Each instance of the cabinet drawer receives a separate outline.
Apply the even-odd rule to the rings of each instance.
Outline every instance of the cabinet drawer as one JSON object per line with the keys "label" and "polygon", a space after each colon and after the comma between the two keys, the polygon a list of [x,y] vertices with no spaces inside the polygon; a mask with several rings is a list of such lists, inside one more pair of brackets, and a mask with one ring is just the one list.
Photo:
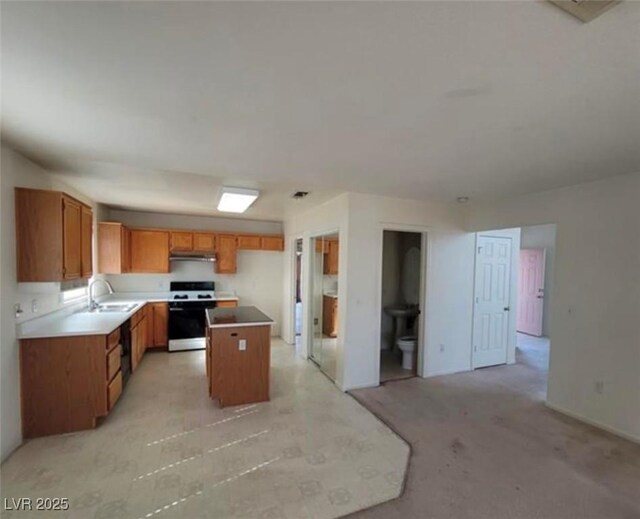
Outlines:
{"label": "cabinet drawer", "polygon": [[119,398],[122,392],[122,374],[119,370],[117,374],[114,378],[108,385],[107,389],[108,403],[108,409],[111,410]]}
{"label": "cabinet drawer", "polygon": [[109,352],[107,356],[107,381],[111,381],[114,376],[120,370],[121,364],[121,352],[122,346],[119,344]]}
{"label": "cabinet drawer", "polygon": [[119,328],[107,336],[107,351],[109,351],[113,348],[120,343],[120,330]]}

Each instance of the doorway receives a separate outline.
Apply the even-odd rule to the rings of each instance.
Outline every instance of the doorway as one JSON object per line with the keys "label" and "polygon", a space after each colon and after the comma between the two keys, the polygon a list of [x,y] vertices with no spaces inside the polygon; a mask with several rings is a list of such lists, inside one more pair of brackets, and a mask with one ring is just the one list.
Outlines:
{"label": "doorway", "polygon": [[337,350],[339,330],[338,310],[339,304],[338,276],[340,267],[339,257],[340,241],[339,233],[335,232],[311,238],[311,286],[310,290],[311,310],[311,321],[309,347],[309,358],[331,379],[335,381],[337,373]]}
{"label": "doorway", "polygon": [[294,254],[294,289],[293,300],[294,332],[294,343],[297,351],[301,349],[302,327],[303,312],[302,309],[302,252],[303,242],[302,238],[295,239]]}
{"label": "doorway", "polygon": [[517,297],[517,322],[516,363],[525,365],[537,374],[537,391],[541,400],[546,399],[547,377],[549,368],[552,342],[551,321],[551,314],[550,310],[552,302],[555,267],[556,224],[547,224],[521,227],[519,278]]}
{"label": "doorway", "polygon": [[424,248],[423,243],[425,237],[423,233],[393,230],[384,230],[382,246],[381,319],[380,342],[380,383],[417,376],[420,339],[419,318],[423,294]]}
{"label": "doorway", "polygon": [[[476,234],[476,245],[472,355],[472,369],[483,368],[505,364],[514,365],[518,368],[509,373],[521,374],[528,394],[537,399],[544,400],[546,395],[551,343],[549,336],[549,316],[546,311],[552,295],[553,269],[555,250],[555,225],[544,225],[483,232]],[[505,372],[488,370],[498,376]]]}

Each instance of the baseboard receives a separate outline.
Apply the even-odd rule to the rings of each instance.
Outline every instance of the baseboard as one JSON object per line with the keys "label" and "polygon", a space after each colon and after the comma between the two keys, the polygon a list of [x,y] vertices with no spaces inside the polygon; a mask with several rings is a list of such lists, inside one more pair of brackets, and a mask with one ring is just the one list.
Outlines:
{"label": "baseboard", "polygon": [[434,372],[429,373],[424,375],[420,375],[421,378],[429,378],[455,374],[468,373],[473,371],[473,369],[455,369],[451,370],[446,370]]}
{"label": "baseboard", "polygon": [[372,388],[379,387],[380,384],[374,383],[362,383],[364,384],[359,384],[351,386],[345,387],[340,387],[340,389],[344,392],[346,392],[354,390]]}
{"label": "baseboard", "polygon": [[627,440],[640,444],[640,437],[634,435],[604,424],[595,420],[590,419],[579,414],[568,410],[560,406],[546,402],[544,403],[548,408],[582,422],[603,430]]}

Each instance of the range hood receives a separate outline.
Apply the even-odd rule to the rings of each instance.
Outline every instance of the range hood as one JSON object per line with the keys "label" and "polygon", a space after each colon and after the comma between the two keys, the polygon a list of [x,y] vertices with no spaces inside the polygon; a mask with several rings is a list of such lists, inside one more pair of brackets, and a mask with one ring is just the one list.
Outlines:
{"label": "range hood", "polygon": [[186,254],[173,254],[169,256],[170,261],[183,261],[202,262],[215,263],[216,259],[215,255],[197,254],[190,254],[184,253]]}

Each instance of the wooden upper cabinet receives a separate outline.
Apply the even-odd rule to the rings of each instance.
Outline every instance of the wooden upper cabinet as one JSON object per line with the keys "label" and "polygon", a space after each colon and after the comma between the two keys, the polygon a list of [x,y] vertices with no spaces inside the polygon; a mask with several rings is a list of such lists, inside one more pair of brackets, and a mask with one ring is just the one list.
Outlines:
{"label": "wooden upper cabinet", "polygon": [[329,251],[329,242],[326,240],[319,237],[315,239],[315,251],[318,253],[322,253],[327,254]]}
{"label": "wooden upper cabinet", "polygon": [[170,271],[169,264],[169,243],[170,239],[168,231],[135,229],[131,231],[131,271],[139,273],[167,273]]}
{"label": "wooden upper cabinet", "polygon": [[193,232],[193,251],[202,252],[208,252],[212,253],[215,252],[215,234],[213,233]]}
{"label": "wooden upper cabinet", "polygon": [[238,249],[243,250],[261,250],[262,246],[261,243],[261,239],[260,235],[237,235],[237,245]]}
{"label": "wooden upper cabinet", "polygon": [[237,235],[237,246],[239,250],[261,250],[280,251],[284,250],[284,238],[281,236],[255,235]]}
{"label": "wooden upper cabinet", "polygon": [[326,242],[328,245],[327,252],[325,253],[324,260],[324,269],[323,267],[324,274],[331,275],[338,275],[339,259],[339,240],[329,240]]}
{"label": "wooden upper cabinet", "polygon": [[82,208],[80,203],[72,199],[65,196],[63,199],[63,278],[66,280],[76,279],[82,277]]}
{"label": "wooden upper cabinet", "polygon": [[82,277],[87,278],[91,277],[93,273],[93,256],[92,252],[93,238],[93,213],[90,207],[83,206],[81,216],[81,244],[82,252],[81,256],[82,272]]}
{"label": "wooden upper cabinet", "polygon": [[194,235],[192,232],[172,231],[170,235],[171,242],[170,249],[172,251],[192,251],[194,248]]}
{"label": "wooden upper cabinet", "polygon": [[280,251],[284,251],[284,238],[281,236],[261,236],[261,250]]}
{"label": "wooden upper cabinet", "polygon": [[[18,282],[42,282],[61,281],[91,276],[91,209],[80,202],[59,191],[53,191],[16,188],[15,194],[17,266]],[[83,245],[83,234],[85,238]]]}
{"label": "wooden upper cabinet", "polygon": [[228,234],[218,234],[216,237],[216,258],[215,269],[217,273],[224,274],[231,274],[236,273],[237,267],[236,261],[237,253],[237,239],[236,235]]}
{"label": "wooden upper cabinet", "polygon": [[120,223],[112,222],[100,222],[98,225],[98,272],[105,274],[120,274],[130,272],[130,232],[125,226]]}

